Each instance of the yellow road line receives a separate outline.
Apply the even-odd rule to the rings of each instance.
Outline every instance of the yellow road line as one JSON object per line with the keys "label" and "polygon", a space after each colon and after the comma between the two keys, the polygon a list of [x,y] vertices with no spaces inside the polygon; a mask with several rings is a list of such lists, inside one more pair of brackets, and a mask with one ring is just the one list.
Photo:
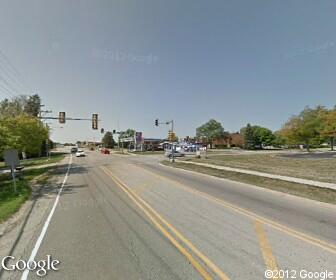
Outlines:
{"label": "yellow road line", "polygon": [[[273,271],[279,271],[277,263],[275,258],[273,255],[272,251],[271,246],[267,238],[264,228],[264,226],[260,221],[256,220],[254,223],[255,230],[257,235],[260,247],[267,269]],[[274,280],[277,279],[283,279],[276,277],[278,278],[273,278]]]}
{"label": "yellow road line", "polygon": [[[218,275],[220,279],[225,280],[229,280],[229,278],[209,259],[202,253],[186,238],[175,228],[160,215],[146,202],[142,198],[137,195],[124,183],[121,180],[111,173],[111,171],[104,167],[102,167],[105,173],[111,177],[117,185],[123,189],[126,193],[144,212],[147,216],[173,244],[190,262],[195,268],[201,274],[204,279],[212,279],[206,270],[193,258],[191,254],[186,251],[157,221],[158,220],[162,223],[182,241],[186,245],[188,246],[190,250],[206,264],[212,271]],[[143,205],[150,211],[146,210],[142,205]],[[154,215],[152,216],[149,211]]]}
{"label": "yellow road line", "polygon": [[280,231],[296,238],[314,245],[334,254],[336,254],[336,245],[326,242],[317,238],[301,232],[293,229],[286,226],[263,217],[256,214],[255,213],[237,206],[214,197],[206,193],[196,190],[173,179],[168,178],[157,174],[144,168],[138,165],[134,165],[152,175],[156,176],[157,178],[175,183],[175,185],[179,185],[179,187],[187,191],[198,195],[226,208],[228,208],[236,212],[267,225]]}

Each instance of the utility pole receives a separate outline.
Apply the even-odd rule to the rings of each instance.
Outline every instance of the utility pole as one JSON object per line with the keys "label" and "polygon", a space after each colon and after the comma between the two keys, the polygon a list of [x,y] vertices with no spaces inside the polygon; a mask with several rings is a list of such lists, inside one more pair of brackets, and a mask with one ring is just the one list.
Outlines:
{"label": "utility pole", "polygon": [[[176,162],[175,161],[175,157],[174,153],[175,155],[175,149],[174,142],[173,140],[175,139],[171,139],[172,141],[172,163]],[[169,121],[171,122],[171,128],[172,134],[174,137],[174,120]]]}
{"label": "utility pole", "polygon": [[[170,135],[174,136],[174,120],[172,120],[164,122],[159,122],[159,121],[157,118],[155,121],[155,126],[159,126],[159,124],[164,124],[168,125],[171,124],[171,133]],[[170,140],[171,144],[171,162],[174,163],[175,161],[175,151],[174,140],[172,136],[171,139],[167,139]]]}
{"label": "utility pole", "polygon": [[[44,104],[40,104],[39,112],[38,114],[38,118],[42,120],[43,122],[43,118],[44,120],[46,114],[49,114],[53,112],[50,110],[42,110],[42,107],[46,107],[45,106]],[[48,132],[48,136],[45,142],[46,152],[46,156],[48,157],[48,161],[50,159],[49,142],[49,134]],[[49,133],[50,126],[49,128],[48,123],[45,123],[45,125],[48,130]]]}

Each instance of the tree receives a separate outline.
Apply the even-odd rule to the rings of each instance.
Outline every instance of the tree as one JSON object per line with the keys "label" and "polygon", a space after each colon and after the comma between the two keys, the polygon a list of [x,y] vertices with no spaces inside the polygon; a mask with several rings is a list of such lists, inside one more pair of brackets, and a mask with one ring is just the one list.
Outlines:
{"label": "tree", "polygon": [[264,146],[268,146],[272,145],[275,138],[274,134],[273,133],[270,129],[264,127],[258,126],[254,126],[252,127],[254,140],[255,145],[260,147],[263,148]]}
{"label": "tree", "polygon": [[23,95],[17,96],[11,99],[12,100],[6,99],[4,99],[4,100],[0,102],[0,118],[13,117],[15,117],[19,115],[27,115],[33,117],[37,117],[39,113],[41,104],[41,98],[36,94],[34,95],[29,96]]}
{"label": "tree", "polygon": [[280,131],[276,131],[274,134],[274,139],[272,143],[275,147],[281,147],[286,144],[286,139],[282,136]]}
{"label": "tree", "polygon": [[241,129],[241,134],[243,135],[244,139],[244,148],[247,149],[255,149],[256,143],[255,145],[255,140],[254,136],[253,129],[250,123],[248,123],[247,126]]}
{"label": "tree", "polygon": [[9,118],[24,114],[24,107],[26,100],[26,96],[18,96],[11,99],[12,100],[7,99],[7,98],[0,102],[0,118]]}
{"label": "tree", "polygon": [[321,133],[322,137],[327,137],[331,140],[330,141],[331,150],[334,150],[334,140],[336,136],[336,106],[334,109],[330,110],[323,111],[321,112],[322,126]]}
{"label": "tree", "polygon": [[41,99],[39,95],[37,94],[35,94],[28,97],[24,105],[24,112],[30,116],[37,117],[39,114],[41,106]]}
{"label": "tree", "polygon": [[48,138],[49,134],[48,130],[39,119],[26,116],[22,115],[17,117],[9,118],[4,118],[0,120],[0,125],[2,133],[6,132],[5,133],[6,140],[5,146],[1,149],[11,148],[16,149],[20,152],[25,152],[29,156],[37,156],[41,154],[41,149],[42,145]]}
{"label": "tree", "polygon": [[[135,135],[135,130],[130,128],[125,131],[124,131],[119,134],[118,141],[119,143],[123,141],[120,140],[124,138],[134,137]],[[130,143],[128,142],[123,142],[122,146],[126,148],[128,148]]]}
{"label": "tree", "polygon": [[242,128],[240,131],[243,136],[244,136],[245,144],[245,148],[248,149],[263,148],[264,146],[268,146],[272,145],[274,140],[275,140],[275,136],[271,130],[267,128],[256,125],[252,126],[248,123],[247,126]]}
{"label": "tree", "polygon": [[104,147],[109,148],[114,148],[115,142],[113,138],[113,134],[111,132],[107,131],[103,137],[102,140],[102,144],[103,142]]}
{"label": "tree", "polygon": [[292,117],[285,123],[280,132],[283,137],[291,144],[305,144],[308,152],[311,144],[320,144],[321,140],[320,133],[322,129],[323,124],[322,117],[323,113],[326,109],[318,105],[315,109],[307,107],[298,115]]}
{"label": "tree", "polygon": [[224,129],[220,122],[215,121],[217,120],[211,119],[208,122],[202,125],[196,129],[196,136],[201,139],[205,139],[207,142],[211,144],[211,148],[212,146],[212,142],[217,138],[223,137],[224,135]]}

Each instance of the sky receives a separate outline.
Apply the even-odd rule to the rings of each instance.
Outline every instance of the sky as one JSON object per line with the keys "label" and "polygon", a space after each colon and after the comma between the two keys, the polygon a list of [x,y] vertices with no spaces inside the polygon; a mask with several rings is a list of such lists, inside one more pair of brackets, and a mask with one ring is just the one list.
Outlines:
{"label": "sky", "polygon": [[[130,128],[143,132],[144,137],[166,137],[169,127],[165,125],[153,126],[156,118],[163,122],[174,119],[176,134],[180,137],[195,135],[196,128],[212,118],[221,122],[225,130],[235,132],[248,123],[261,125],[277,131],[291,115],[299,113],[305,106],[323,105],[330,107],[335,105],[336,90],[335,79],[336,55],[336,1],[332,0],[230,0],[202,0],[105,0],[60,0],[56,1],[36,0],[1,0],[0,16],[0,99],[19,94],[39,93],[46,108],[54,112],[48,116],[57,116],[59,111],[64,111],[68,117],[91,118],[92,113],[99,113],[99,128],[123,130]],[[79,140],[100,140],[100,131],[92,131],[90,121],[69,121],[62,126],[55,121],[50,121],[53,141],[69,142]]]}

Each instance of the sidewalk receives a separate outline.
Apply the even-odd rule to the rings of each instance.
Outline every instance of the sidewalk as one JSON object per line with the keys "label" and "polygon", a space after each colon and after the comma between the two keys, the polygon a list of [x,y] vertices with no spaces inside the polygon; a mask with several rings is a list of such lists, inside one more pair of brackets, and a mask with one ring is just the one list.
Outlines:
{"label": "sidewalk", "polygon": [[[49,163],[41,165],[36,165],[24,167],[23,172],[26,170],[41,168],[48,167],[56,166],[59,163],[57,162],[55,163]],[[12,171],[8,168],[2,168],[4,169],[0,169],[0,174],[10,173]]]}
{"label": "sidewalk", "polygon": [[186,161],[178,161],[180,162],[202,166],[216,169],[241,173],[258,176],[263,177],[291,182],[302,184],[309,185],[322,188],[327,188],[336,190],[336,184],[311,180],[299,178],[286,176],[267,173],[256,171],[249,170],[245,169],[234,168],[223,166],[216,165],[212,164],[201,163]]}

